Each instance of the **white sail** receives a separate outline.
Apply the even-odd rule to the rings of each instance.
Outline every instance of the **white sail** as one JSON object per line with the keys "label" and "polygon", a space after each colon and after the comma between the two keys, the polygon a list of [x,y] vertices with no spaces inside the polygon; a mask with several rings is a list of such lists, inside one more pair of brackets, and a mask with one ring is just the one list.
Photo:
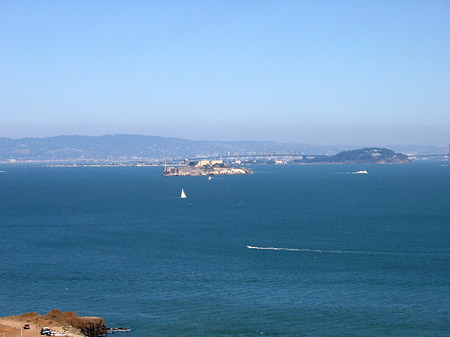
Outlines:
{"label": "white sail", "polygon": [[181,194],[181,198],[187,198],[187,197],[182,187]]}

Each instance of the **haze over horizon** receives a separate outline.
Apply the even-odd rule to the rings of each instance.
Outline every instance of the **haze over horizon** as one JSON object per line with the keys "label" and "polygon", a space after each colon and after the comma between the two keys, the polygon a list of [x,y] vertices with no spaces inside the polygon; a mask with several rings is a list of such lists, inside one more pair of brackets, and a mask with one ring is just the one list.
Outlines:
{"label": "haze over horizon", "polygon": [[387,148],[398,152],[405,153],[433,154],[442,153],[447,153],[448,144],[437,145],[409,144],[397,144],[378,142],[380,143],[328,144],[322,144],[303,142],[288,142],[276,141],[269,139],[262,140],[244,139],[239,139],[227,141],[226,140],[192,139],[177,137],[168,137],[156,135],[124,134],[84,135],[69,134],[65,135],[61,135],[38,137],[21,137],[17,138],[13,137],[0,137],[0,140],[5,139],[23,140],[38,139],[49,139],[61,137],[87,137],[96,138],[122,136],[153,137],[170,140],[170,139],[184,141],[195,141],[209,143],[215,143],[215,142],[228,144],[241,143],[271,143],[279,145],[294,145],[310,147],[317,147],[330,150],[335,149],[330,153],[336,153],[342,151],[352,150],[362,148],[369,148],[373,147],[380,148]]}
{"label": "haze over horizon", "polygon": [[26,1],[3,1],[0,5],[0,138],[44,137],[62,135],[142,134],[198,140],[258,140],[326,145],[401,145],[414,144],[443,146],[449,143],[450,123],[450,3],[444,0],[391,2],[387,1],[365,2],[355,0],[336,3],[332,1],[258,1],[115,2],[87,1],[76,2]]}

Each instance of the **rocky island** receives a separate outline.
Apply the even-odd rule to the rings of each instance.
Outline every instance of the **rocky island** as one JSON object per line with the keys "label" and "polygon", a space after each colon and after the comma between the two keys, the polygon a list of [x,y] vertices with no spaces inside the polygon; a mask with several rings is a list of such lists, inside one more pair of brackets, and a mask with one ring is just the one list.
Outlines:
{"label": "rocky island", "polygon": [[250,168],[244,167],[232,167],[227,165],[221,160],[202,160],[198,161],[190,162],[187,166],[175,167],[167,167],[164,172],[162,176],[203,176],[210,175],[208,176],[223,175],[234,175],[249,174],[253,174],[253,172]]}

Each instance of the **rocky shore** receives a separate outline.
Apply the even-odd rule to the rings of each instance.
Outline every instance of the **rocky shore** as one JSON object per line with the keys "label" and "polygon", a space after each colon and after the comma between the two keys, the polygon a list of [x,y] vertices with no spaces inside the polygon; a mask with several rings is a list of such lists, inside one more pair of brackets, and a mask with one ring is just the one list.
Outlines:
{"label": "rocky shore", "polygon": [[77,337],[96,337],[106,335],[107,329],[104,319],[100,317],[80,317],[74,312],[62,312],[61,310],[56,309],[45,315],[33,312],[17,316],[0,317],[0,335],[5,334],[5,337],[34,337],[39,335],[42,328],[47,327],[56,333],[60,336]]}

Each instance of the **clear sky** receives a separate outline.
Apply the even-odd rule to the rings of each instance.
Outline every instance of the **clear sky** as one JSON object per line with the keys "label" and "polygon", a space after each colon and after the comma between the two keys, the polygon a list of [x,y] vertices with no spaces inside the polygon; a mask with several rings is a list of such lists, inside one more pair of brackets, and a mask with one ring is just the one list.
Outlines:
{"label": "clear sky", "polygon": [[0,137],[41,137],[68,134],[95,135],[128,133],[210,140],[268,140],[318,144],[363,145],[408,144],[444,145],[450,142],[450,0],[396,1],[371,0],[348,1],[294,0],[130,1],[80,1],[72,0],[36,1],[2,0],[0,4]]}

